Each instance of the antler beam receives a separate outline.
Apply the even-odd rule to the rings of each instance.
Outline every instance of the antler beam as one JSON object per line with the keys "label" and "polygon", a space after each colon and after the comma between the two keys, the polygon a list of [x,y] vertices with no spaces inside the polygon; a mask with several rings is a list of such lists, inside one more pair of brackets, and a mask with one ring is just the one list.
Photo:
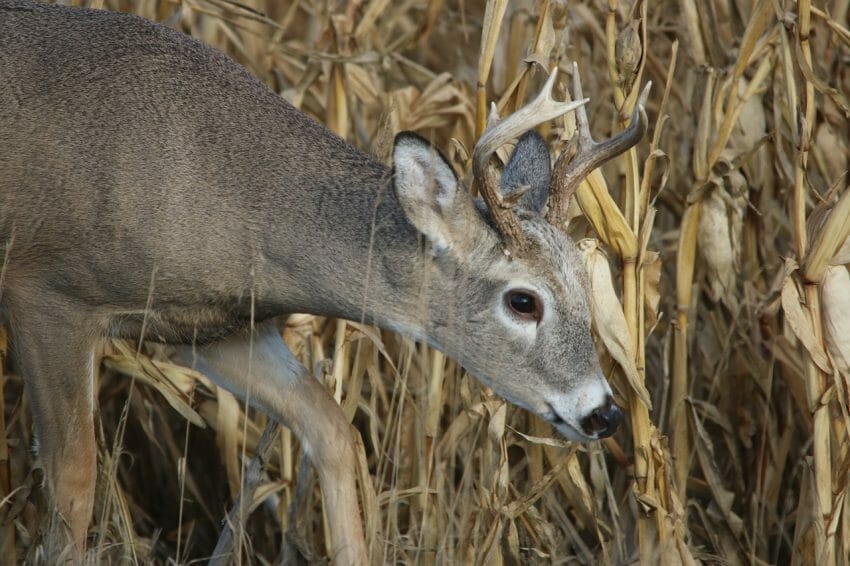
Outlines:
{"label": "antler beam", "polygon": [[[590,132],[586,110],[583,106],[576,109],[577,130],[570,142],[568,148],[564,150],[556,161],[550,185],[549,205],[546,219],[555,226],[563,226],[566,220],[569,201],[583,179],[603,163],[623,153],[638,143],[645,134],[648,121],[645,110],[646,102],[651,85],[649,81],[640,95],[628,127],[622,132],[609,139],[599,142],[594,141]],[[573,63],[573,95],[577,100],[582,98],[581,83],[576,63]]]}

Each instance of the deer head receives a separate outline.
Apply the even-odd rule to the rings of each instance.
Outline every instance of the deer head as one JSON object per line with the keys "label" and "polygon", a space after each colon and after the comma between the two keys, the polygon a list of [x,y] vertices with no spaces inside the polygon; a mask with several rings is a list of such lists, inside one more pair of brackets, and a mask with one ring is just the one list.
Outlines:
{"label": "deer head", "polygon": [[[561,230],[568,199],[590,171],[636,144],[646,131],[645,89],[628,129],[609,140],[597,144],[590,136],[578,72],[573,68],[574,103],[556,102],[552,97],[556,70],[533,102],[502,121],[492,120],[473,152],[473,171],[483,199],[475,199],[460,187],[450,164],[424,140],[408,132],[398,135],[394,149],[395,189],[404,212],[426,242],[430,262],[422,286],[425,332],[432,344],[454,357],[470,372],[506,399],[543,417],[571,440],[588,441],[611,435],[624,418],[601,371],[590,332],[589,282],[575,245]],[[540,135],[528,129],[571,110],[577,110],[578,131],[567,150],[559,157],[552,173],[549,149]],[[490,157],[502,145],[521,136],[498,182]]]}

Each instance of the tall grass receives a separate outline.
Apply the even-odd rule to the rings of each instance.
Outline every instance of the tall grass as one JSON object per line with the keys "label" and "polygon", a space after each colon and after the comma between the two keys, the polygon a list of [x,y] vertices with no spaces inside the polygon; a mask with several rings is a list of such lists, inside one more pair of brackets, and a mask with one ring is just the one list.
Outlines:
{"label": "tall grass", "polygon": [[[360,433],[361,498],[369,547],[375,563],[781,563],[850,564],[850,411],[850,196],[848,170],[850,159],[850,2],[801,0],[518,1],[341,2],[248,0],[104,1],[91,4],[131,12],[177,27],[232,55],[281,95],[359,147],[386,159],[393,133],[410,128],[431,137],[467,175],[470,155],[492,100],[504,116],[533,96],[551,66],[579,63],[594,134],[600,139],[624,127],[641,87],[651,79],[649,135],[638,147],[589,176],[576,195],[569,232],[579,240],[592,277],[598,351],[629,421],[613,438],[584,447],[563,441],[544,422],[500,400],[442,354],[403,338],[350,322],[300,315],[291,318],[283,336],[302,361],[324,380]],[[267,421],[199,374],[168,362],[168,349],[150,344],[139,358],[130,344],[107,344],[100,381],[99,488],[92,534],[91,560],[186,563],[209,557]],[[279,557],[289,525],[286,509],[298,495],[297,522],[287,540],[317,561],[328,557],[320,496],[295,439],[283,430],[249,502],[252,512],[237,545],[243,563],[268,563]],[[30,453],[31,420],[18,375],[0,374],[6,409],[0,424],[0,482],[7,497],[0,509],[0,551],[5,562],[31,558],[44,500]],[[562,150],[574,127],[570,116],[541,127],[554,152]]]}

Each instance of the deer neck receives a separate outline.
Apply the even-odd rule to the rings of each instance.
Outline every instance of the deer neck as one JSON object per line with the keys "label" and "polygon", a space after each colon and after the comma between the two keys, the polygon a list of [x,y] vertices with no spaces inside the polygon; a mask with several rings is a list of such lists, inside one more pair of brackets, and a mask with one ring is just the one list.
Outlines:
{"label": "deer neck", "polygon": [[285,303],[295,302],[312,314],[337,317],[370,324],[397,331],[414,338],[424,338],[428,331],[422,322],[427,316],[423,284],[429,275],[428,260],[417,232],[407,219],[394,192],[391,169],[362,155],[363,162],[345,173],[324,178],[313,190],[316,197],[298,204],[299,210],[288,208],[289,226],[280,225],[288,243],[268,249],[277,271],[277,281],[285,285],[279,290]]}

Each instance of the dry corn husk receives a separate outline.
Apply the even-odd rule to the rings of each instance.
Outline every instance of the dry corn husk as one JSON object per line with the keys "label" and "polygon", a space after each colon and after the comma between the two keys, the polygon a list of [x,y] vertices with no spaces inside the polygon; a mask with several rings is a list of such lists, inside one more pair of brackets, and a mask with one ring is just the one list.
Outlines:
{"label": "dry corn husk", "polygon": [[620,80],[625,88],[629,89],[632,81],[640,63],[642,55],[642,47],[640,39],[640,29],[639,31],[640,20],[633,20],[630,24],[623,29],[619,34],[616,41],[616,61],[617,69],[620,75]]}
{"label": "dry corn husk", "polygon": [[807,281],[816,282],[820,281],[828,265],[843,248],[850,233],[850,189],[847,189],[841,196],[830,212],[828,217],[822,228],[818,231],[804,264],[804,275]]}
{"label": "dry corn husk", "polygon": [[645,317],[645,323],[648,330],[658,322],[660,312],[659,307],[661,300],[661,281],[662,261],[659,252],[646,252],[643,262],[642,269],[645,275],[645,281],[644,292],[645,298],[644,302],[646,310]]}
{"label": "dry corn husk", "polygon": [[844,240],[844,241],[839,248],[835,256],[830,263],[830,265],[845,265],[850,263],[850,236]]}
{"label": "dry corn husk", "polygon": [[815,158],[822,161],[825,172],[829,179],[835,179],[850,167],[850,158],[848,158],[848,145],[850,145],[846,129],[832,125],[828,122],[823,122],[818,128],[815,135],[815,141],[813,147]]}
{"label": "dry corn husk", "polygon": [[736,283],[735,254],[733,239],[733,223],[722,188],[716,187],[709,191],[703,202],[702,213],[699,220],[698,235],[699,250],[706,264],[706,273],[709,285],[709,296],[716,302],[722,300],[732,307],[736,301],[734,292]]}
{"label": "dry corn husk", "polygon": [[793,261],[789,259],[786,263],[786,272],[781,293],[781,302],[787,322],[794,334],[801,342],[817,366],[823,371],[828,374],[832,373],[828,358],[815,333],[812,321],[807,311],[803,310],[801,294],[792,273],[797,270]]}
{"label": "dry corn husk", "polygon": [[109,351],[103,356],[103,365],[123,374],[132,376],[157,390],[173,408],[187,420],[193,424],[202,428],[206,426],[204,419],[192,408],[189,395],[197,382],[209,383],[200,373],[176,364],[151,358],[144,355],[137,355],[129,343],[123,340],[113,340]]}
{"label": "dry corn husk", "polygon": [[846,267],[842,266],[827,266],[821,283],[822,317],[826,344],[839,372],[850,379],[850,275]]}
{"label": "dry corn husk", "polygon": [[[760,142],[767,133],[767,118],[762,95],[752,95],[745,99],[742,105],[737,125],[730,135],[729,146],[738,154],[748,153],[753,148],[758,148],[754,155],[742,164],[742,168],[746,173],[746,187],[758,189],[763,186],[770,175],[772,165],[768,149],[763,145],[759,147]],[[744,77],[739,80],[738,96],[745,97],[749,83]]]}
{"label": "dry corn husk", "polygon": [[610,195],[606,182],[599,169],[595,169],[580,185],[575,194],[576,199],[585,215],[602,241],[617,252],[623,258],[635,258],[637,254],[637,238],[634,232],[629,226],[623,214]]}
{"label": "dry corn husk", "polygon": [[592,292],[592,317],[594,327],[611,355],[622,368],[629,385],[648,409],[652,406],[649,394],[637,369],[628,326],[619,300],[615,291],[607,258],[599,248],[598,240],[584,239],[579,244],[591,282]]}

